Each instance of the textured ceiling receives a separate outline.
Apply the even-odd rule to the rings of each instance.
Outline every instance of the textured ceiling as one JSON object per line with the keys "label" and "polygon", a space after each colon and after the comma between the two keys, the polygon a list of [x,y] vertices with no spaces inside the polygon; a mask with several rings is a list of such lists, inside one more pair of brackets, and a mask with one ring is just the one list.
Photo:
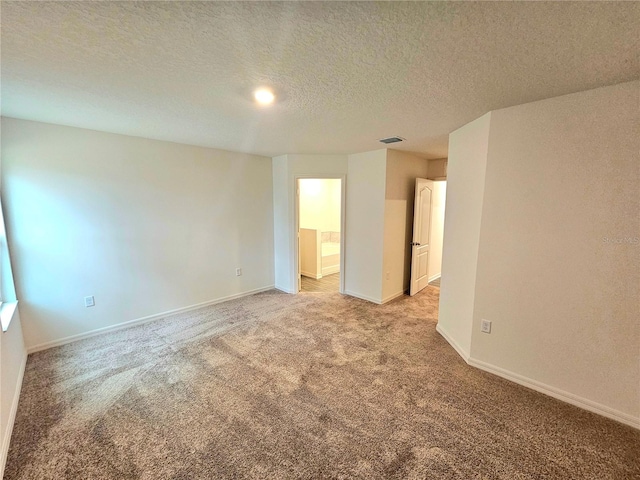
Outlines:
{"label": "textured ceiling", "polygon": [[[392,146],[434,158],[446,156],[448,133],[490,110],[639,78],[640,3],[500,2],[282,2],[1,2],[2,115],[270,156],[286,153],[352,153],[382,148],[377,139],[398,134],[408,141]],[[273,87],[279,102],[268,108],[255,106],[250,91],[261,85]]]}

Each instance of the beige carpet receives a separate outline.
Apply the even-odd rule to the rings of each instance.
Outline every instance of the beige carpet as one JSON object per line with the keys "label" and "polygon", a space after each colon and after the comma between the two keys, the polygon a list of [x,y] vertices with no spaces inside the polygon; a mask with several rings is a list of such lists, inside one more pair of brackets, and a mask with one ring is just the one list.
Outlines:
{"label": "beige carpet", "polygon": [[439,288],[429,287],[415,298],[404,297],[382,307],[338,294],[315,293],[295,295],[268,292],[30,355],[6,470],[5,479],[340,479],[640,479],[640,432],[571,406],[467,366],[435,330]]}

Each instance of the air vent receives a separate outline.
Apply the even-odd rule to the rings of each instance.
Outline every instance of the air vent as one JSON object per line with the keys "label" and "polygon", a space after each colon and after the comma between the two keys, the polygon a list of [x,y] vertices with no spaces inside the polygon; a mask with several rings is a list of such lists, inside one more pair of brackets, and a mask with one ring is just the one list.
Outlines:
{"label": "air vent", "polygon": [[387,144],[395,143],[404,141],[405,139],[401,137],[395,136],[394,137],[390,137],[378,140],[381,142]]}

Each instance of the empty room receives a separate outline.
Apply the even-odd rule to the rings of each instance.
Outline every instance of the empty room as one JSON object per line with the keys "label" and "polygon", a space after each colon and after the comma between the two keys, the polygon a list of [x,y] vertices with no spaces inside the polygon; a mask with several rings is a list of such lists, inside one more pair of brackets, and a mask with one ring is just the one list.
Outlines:
{"label": "empty room", "polygon": [[7,479],[640,479],[640,2],[430,2],[4,1],[0,2],[1,49],[0,276],[0,477]]}

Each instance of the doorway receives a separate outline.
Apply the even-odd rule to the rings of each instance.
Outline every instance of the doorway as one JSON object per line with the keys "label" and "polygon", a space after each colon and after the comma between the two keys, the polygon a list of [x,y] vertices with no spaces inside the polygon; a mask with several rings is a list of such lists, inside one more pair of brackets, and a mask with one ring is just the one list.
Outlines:
{"label": "doorway", "polygon": [[298,290],[304,292],[341,292],[341,274],[343,262],[342,193],[342,178],[298,178],[297,182],[298,268]]}
{"label": "doorway", "polygon": [[435,181],[417,178],[416,180],[413,237],[411,245],[412,251],[410,295],[414,295],[427,286],[440,287],[443,241],[446,194],[446,181]]}

